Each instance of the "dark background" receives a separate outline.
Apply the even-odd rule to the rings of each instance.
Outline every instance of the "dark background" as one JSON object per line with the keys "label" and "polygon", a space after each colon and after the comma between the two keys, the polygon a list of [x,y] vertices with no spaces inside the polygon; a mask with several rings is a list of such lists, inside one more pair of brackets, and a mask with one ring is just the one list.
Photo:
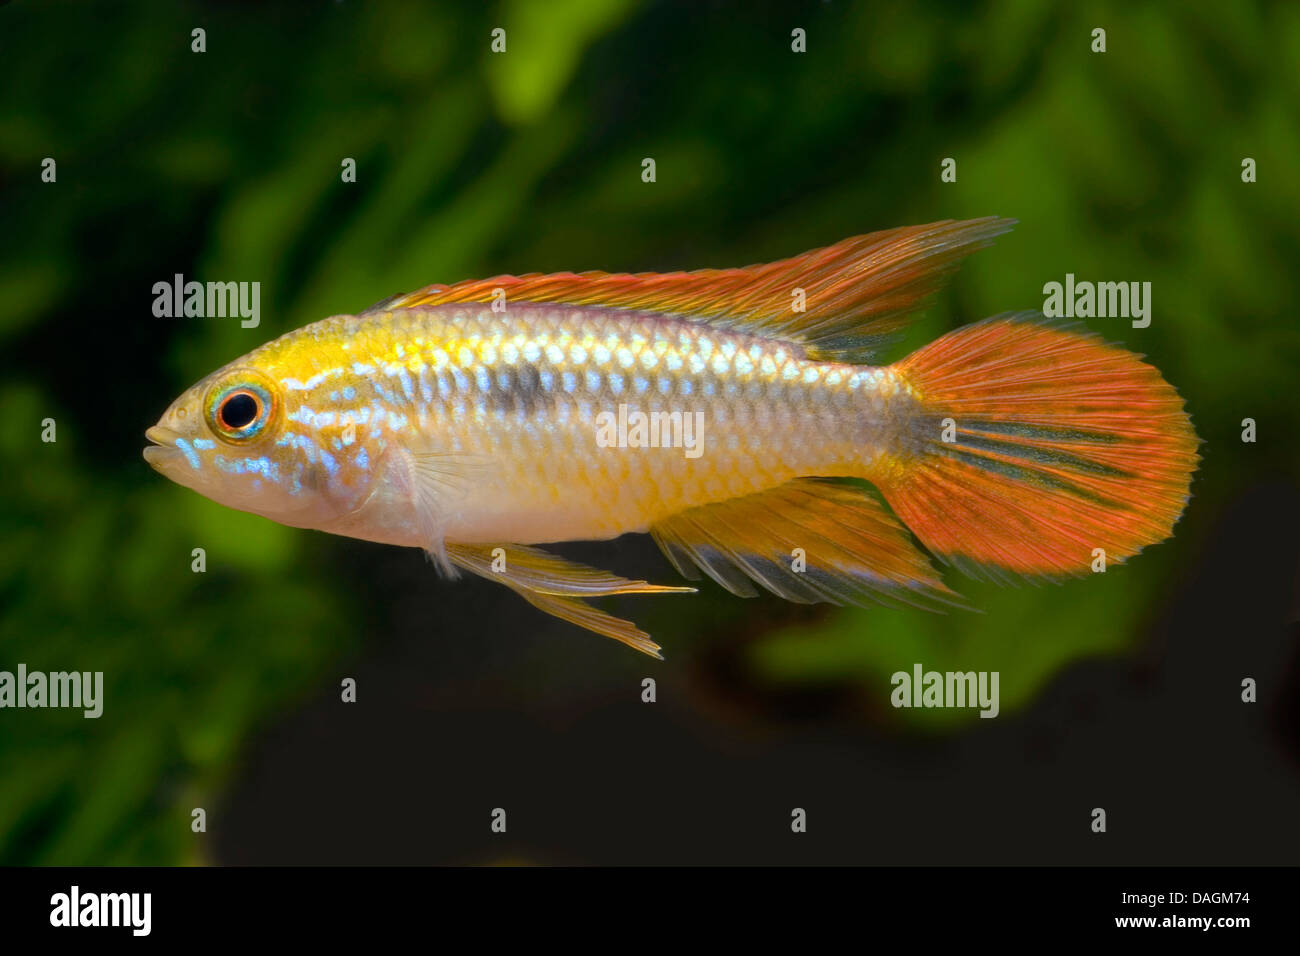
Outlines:
{"label": "dark background", "polygon": [[[85,721],[77,711],[0,710],[0,862],[31,864],[426,862],[1294,863],[1298,857],[1300,469],[1296,452],[1300,185],[1300,7],[1290,4],[1165,3],[638,4],[621,0],[439,4],[18,3],[0,7],[0,670],[104,670],[105,716]],[[893,356],[983,314],[1041,306],[1044,283],[1065,278],[1153,282],[1152,326],[1093,318],[1093,329],[1146,355],[1186,397],[1205,456],[1176,536],[1124,566],[1063,585],[1005,590],[947,575],[984,614],[805,607],[720,593],[608,601],[665,645],[665,664],[547,617],[488,581],[441,582],[419,553],[286,528],[223,508],[161,478],[140,459],[144,430],[186,385],[278,333],[427,284],[508,272],[673,270],[767,261],[877,228],[995,214],[1019,218],[1018,229],[972,259]],[[1002,713],[891,709],[889,675],[919,661],[929,670],[999,670]],[[153,283],[186,279],[261,282],[262,323],[153,317]],[[670,583],[675,575],[646,537],[560,549],[616,573]],[[808,810],[809,833],[790,833],[791,808]],[[507,809],[509,833],[488,832],[493,807]],[[208,833],[190,832],[191,808],[207,808]],[[342,678],[358,680],[358,703],[339,702]],[[1108,810],[1108,833],[1090,832],[1091,808]],[[1244,677],[1259,681],[1259,703],[1240,702]],[[958,182],[940,183],[940,161],[956,158]],[[207,549],[207,573],[191,573],[191,548]],[[39,441],[44,417],[57,419],[58,443]],[[358,182],[340,182],[342,158],[356,158]],[[1241,182],[1242,158],[1258,161],[1258,183]],[[658,681],[658,703],[639,700],[645,676]],[[791,52],[792,28],[807,30],[808,53]],[[1107,53],[1091,53],[1093,28],[1107,29]],[[642,158],[656,158],[657,183],[641,182]],[[496,26],[507,30],[507,53],[488,50]],[[190,52],[193,28],[206,29],[207,53]],[[57,160],[57,183],[40,181],[43,158]],[[1257,421],[1258,442],[1242,443],[1242,419]]]}

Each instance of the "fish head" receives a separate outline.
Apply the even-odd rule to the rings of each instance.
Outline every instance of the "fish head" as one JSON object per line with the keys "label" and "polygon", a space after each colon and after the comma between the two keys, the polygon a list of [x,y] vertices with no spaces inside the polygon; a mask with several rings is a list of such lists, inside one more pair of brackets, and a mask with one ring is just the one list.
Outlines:
{"label": "fish head", "polygon": [[202,379],[178,397],[145,436],[152,444],[142,452],[146,461],[164,476],[221,504],[297,527],[324,528],[357,506],[368,492],[366,480],[350,481],[326,446],[334,436],[319,428],[302,392],[289,387],[274,362],[258,361],[258,353],[252,353]]}

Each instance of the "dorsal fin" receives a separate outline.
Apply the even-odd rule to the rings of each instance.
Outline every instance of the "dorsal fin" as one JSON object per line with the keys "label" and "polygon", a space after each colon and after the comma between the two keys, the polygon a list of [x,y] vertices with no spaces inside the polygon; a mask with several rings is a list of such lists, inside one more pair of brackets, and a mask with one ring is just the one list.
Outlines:
{"label": "dorsal fin", "polygon": [[[882,231],[855,237],[781,261],[738,268],[669,273],[611,274],[601,272],[534,274],[464,281],[449,285],[435,285],[379,303],[367,312],[418,308],[451,303],[488,302],[502,288],[509,301],[546,302],[646,310],[710,320],[721,327],[802,344],[812,358],[865,362],[925,299],[941,287],[965,256],[1011,228],[1015,220],[988,217],[964,221],[949,220]],[[795,289],[803,289],[803,311],[795,311]]]}

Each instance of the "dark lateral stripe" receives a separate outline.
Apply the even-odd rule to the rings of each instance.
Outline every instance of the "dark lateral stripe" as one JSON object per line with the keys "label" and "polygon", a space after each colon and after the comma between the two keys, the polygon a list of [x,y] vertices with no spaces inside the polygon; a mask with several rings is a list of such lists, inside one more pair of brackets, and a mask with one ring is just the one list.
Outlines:
{"label": "dark lateral stripe", "polygon": [[529,364],[522,364],[513,368],[498,370],[491,374],[491,386],[486,397],[491,408],[531,415],[537,411],[539,404],[549,400],[542,385],[540,373],[536,366]]}

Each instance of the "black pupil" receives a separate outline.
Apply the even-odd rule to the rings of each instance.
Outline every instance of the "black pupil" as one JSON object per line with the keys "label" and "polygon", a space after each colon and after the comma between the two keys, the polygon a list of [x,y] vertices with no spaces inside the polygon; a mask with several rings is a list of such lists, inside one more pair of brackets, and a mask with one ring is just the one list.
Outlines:
{"label": "black pupil", "polygon": [[240,393],[230,397],[222,404],[220,416],[223,424],[227,427],[233,429],[241,429],[246,427],[258,417],[258,402],[254,397],[246,393]]}

